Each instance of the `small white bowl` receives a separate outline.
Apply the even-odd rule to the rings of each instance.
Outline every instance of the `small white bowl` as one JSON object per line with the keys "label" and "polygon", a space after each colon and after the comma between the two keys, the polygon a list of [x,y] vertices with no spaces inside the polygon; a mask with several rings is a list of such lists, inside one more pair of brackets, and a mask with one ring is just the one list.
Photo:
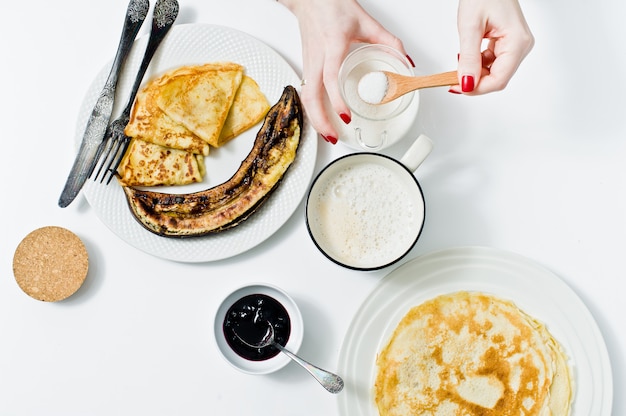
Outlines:
{"label": "small white bowl", "polygon": [[285,308],[290,320],[291,331],[285,347],[293,353],[297,353],[301,345],[303,337],[303,321],[301,313],[295,301],[283,290],[275,286],[264,283],[252,283],[235,290],[224,299],[217,310],[214,322],[214,332],[218,348],[227,362],[237,369],[248,374],[268,374],[279,370],[291,361],[287,355],[280,353],[268,359],[260,361],[255,361],[244,358],[237,354],[229,345],[224,334],[223,325],[228,311],[234,303],[246,296],[256,294],[262,294],[273,298]]}

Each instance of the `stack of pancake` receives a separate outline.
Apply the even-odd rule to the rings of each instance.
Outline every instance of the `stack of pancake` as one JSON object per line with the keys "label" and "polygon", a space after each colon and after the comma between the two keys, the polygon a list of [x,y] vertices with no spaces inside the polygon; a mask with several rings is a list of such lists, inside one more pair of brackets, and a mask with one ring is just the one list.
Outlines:
{"label": "stack of pancake", "polygon": [[566,357],[560,345],[542,324],[518,308],[514,303],[488,294],[471,292],[457,292],[439,296],[411,309],[399,323],[388,343],[377,358],[378,371],[375,383],[375,401],[381,416],[420,415],[475,415],[488,416],[569,415],[572,385]]}
{"label": "stack of pancake", "polygon": [[219,147],[259,122],[269,110],[269,103],[256,82],[244,73],[244,66],[231,62],[215,62],[202,65],[185,66],[174,69],[151,81],[138,93],[125,134],[133,138],[118,170],[121,184],[130,186],[180,185],[202,181],[204,174],[204,157],[209,154],[210,147]]}

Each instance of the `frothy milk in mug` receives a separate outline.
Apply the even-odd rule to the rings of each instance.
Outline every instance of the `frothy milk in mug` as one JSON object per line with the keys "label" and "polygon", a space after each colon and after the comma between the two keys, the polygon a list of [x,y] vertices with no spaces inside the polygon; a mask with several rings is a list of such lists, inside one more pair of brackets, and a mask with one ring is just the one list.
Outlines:
{"label": "frothy milk in mug", "polygon": [[319,184],[319,191],[315,193],[315,201],[308,201],[314,214],[309,216],[311,230],[316,236],[316,240],[325,252],[339,262],[357,268],[371,268],[391,263],[405,254],[414,244],[421,228],[424,217],[423,199],[416,197],[416,183],[409,179],[412,175],[399,175],[397,170],[376,162],[348,164]]}

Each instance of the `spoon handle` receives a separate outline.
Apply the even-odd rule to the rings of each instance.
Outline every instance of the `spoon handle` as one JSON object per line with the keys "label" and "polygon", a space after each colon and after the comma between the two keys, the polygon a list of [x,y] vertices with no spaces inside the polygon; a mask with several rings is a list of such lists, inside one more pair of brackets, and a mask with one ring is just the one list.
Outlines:
{"label": "spoon handle", "polygon": [[283,347],[283,346],[275,342],[273,345],[287,355],[287,356],[300,365],[305,369],[328,391],[332,393],[338,393],[344,388],[344,383],[341,377],[337,375],[316,366],[299,357]]}
{"label": "spoon handle", "polygon": [[448,72],[419,76],[406,76],[390,72],[386,72],[388,78],[393,78],[397,87],[397,91],[408,92],[418,89],[454,85],[458,83],[458,78],[457,71],[450,71]]}
{"label": "spoon handle", "polygon": [[442,73],[428,75],[417,77],[420,81],[419,88],[424,88],[454,85],[458,83],[458,74],[456,70]]}
{"label": "spoon handle", "polygon": [[389,83],[387,91],[380,104],[383,104],[392,101],[401,96],[408,93],[419,89],[454,85],[458,84],[457,71],[451,71],[429,75],[421,76],[408,76],[386,71],[382,71],[386,74]]}

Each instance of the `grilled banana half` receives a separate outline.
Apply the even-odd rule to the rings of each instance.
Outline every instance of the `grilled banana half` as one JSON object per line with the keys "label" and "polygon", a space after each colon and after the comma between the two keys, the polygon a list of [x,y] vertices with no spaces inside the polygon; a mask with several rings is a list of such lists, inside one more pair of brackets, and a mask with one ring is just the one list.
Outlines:
{"label": "grilled banana half", "polygon": [[123,187],[130,208],[135,218],[151,232],[168,237],[185,237],[200,236],[225,230],[236,226],[253,214],[278,186],[285,173],[295,159],[303,124],[302,104],[294,87],[286,86],[278,102],[269,110],[257,135],[252,149],[237,171],[227,182],[203,191],[185,194],[170,194],[137,189],[132,187]]}

